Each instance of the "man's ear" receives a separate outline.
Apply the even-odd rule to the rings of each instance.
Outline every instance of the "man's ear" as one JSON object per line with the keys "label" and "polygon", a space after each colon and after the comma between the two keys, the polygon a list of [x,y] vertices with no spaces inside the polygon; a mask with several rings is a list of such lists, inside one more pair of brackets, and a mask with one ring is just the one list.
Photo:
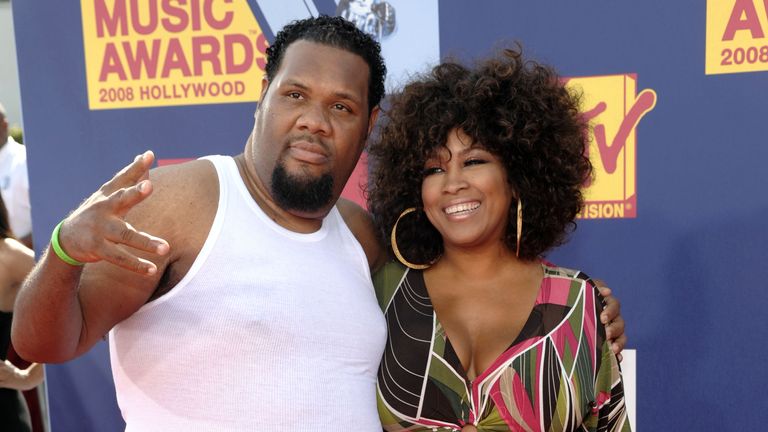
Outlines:
{"label": "man's ear", "polygon": [[259,99],[257,105],[257,107],[254,113],[254,118],[255,118],[261,106],[269,86],[269,82],[265,75],[262,79],[262,87],[260,93]]}
{"label": "man's ear", "polygon": [[262,86],[259,99],[260,103],[262,101],[268,89],[269,85],[269,81],[265,75],[262,79]]}
{"label": "man's ear", "polygon": [[366,138],[370,137],[370,135],[374,127],[378,117],[380,110],[379,106],[377,105],[372,109],[370,114],[369,117],[369,121],[368,130],[366,136]]}

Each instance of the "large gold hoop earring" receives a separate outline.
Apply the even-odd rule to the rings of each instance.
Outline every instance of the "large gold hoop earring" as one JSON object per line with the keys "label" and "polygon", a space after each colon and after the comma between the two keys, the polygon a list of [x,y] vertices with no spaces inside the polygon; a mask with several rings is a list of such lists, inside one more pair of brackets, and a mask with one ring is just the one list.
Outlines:
{"label": "large gold hoop earring", "polygon": [[400,214],[395,223],[392,229],[390,238],[392,247],[394,253],[396,258],[404,265],[409,268],[417,270],[421,270],[429,268],[433,263],[423,264],[415,264],[408,261],[401,254],[397,245],[396,236],[396,232],[397,226],[401,218],[406,215],[413,212],[417,211],[417,207],[412,207],[406,209]]}
{"label": "large gold hoop earring", "polygon": [[521,198],[518,198],[517,209],[517,230],[516,235],[517,233],[516,246],[516,257],[520,258],[519,257],[523,221],[523,209],[522,202]]}

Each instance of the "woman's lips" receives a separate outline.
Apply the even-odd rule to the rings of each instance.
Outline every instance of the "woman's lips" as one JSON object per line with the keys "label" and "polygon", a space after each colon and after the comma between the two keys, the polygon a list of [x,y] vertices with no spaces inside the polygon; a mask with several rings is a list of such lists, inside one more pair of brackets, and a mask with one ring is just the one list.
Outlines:
{"label": "woman's lips", "polygon": [[461,216],[470,214],[480,207],[480,202],[476,201],[471,201],[469,202],[464,202],[456,204],[446,207],[443,211],[449,216]]}

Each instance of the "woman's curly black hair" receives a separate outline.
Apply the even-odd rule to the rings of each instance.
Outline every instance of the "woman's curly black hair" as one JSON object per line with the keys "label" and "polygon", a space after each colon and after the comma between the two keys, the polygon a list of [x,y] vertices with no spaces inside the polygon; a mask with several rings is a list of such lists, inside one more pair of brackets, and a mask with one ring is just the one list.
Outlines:
{"label": "woman's curly black hair", "polygon": [[358,55],[369,65],[369,86],[368,93],[369,113],[383,98],[385,91],[386,66],[381,55],[380,44],[369,35],[356,28],[354,24],[340,17],[321,16],[293,21],[282,28],[277,34],[274,41],[266,50],[267,62],[265,68],[267,78],[271,82],[279,69],[283,55],[289,46],[297,40],[304,40],[318,43],[345,50]]}
{"label": "woman's curly black hair", "polygon": [[[389,235],[400,213],[408,207],[422,207],[421,187],[425,161],[447,142],[448,133],[455,128],[461,129],[477,144],[499,157],[504,165],[514,196],[523,200],[523,227],[519,257],[529,261],[565,241],[567,234],[575,228],[574,218],[584,204],[581,188],[591,176],[592,167],[585,151],[588,143],[587,124],[580,112],[580,97],[565,88],[563,82],[552,68],[523,58],[519,46],[470,68],[455,62],[444,62],[409,84],[398,94],[391,96],[391,107],[386,110],[383,129],[369,148],[372,170],[368,190],[368,202],[379,234],[391,249]],[[398,225],[397,242],[400,251],[410,262],[425,263],[435,261],[443,252],[442,238],[423,212],[406,215]],[[516,251],[516,202],[512,201],[504,242],[511,251]]]}

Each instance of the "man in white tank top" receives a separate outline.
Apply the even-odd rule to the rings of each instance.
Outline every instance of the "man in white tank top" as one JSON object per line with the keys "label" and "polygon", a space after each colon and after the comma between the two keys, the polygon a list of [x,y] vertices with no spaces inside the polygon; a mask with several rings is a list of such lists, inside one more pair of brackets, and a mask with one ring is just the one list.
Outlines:
{"label": "man in white tank top", "polygon": [[[376,413],[375,376],[384,345],[385,325],[375,299],[368,271],[384,259],[366,213],[356,205],[338,199],[379,113],[378,104],[383,95],[385,70],[377,42],[340,18],[318,17],[292,23],[279,32],[267,52],[266,76],[254,124],[243,153],[231,159],[219,157],[149,170],[155,156],[147,151],[98,190],[56,228],[51,245],[18,296],[12,342],[25,359],[46,363],[67,361],[84,353],[111,330],[110,346],[119,404],[130,431],[239,431],[382,430]],[[612,319],[619,315],[615,301],[608,312]],[[617,334],[624,333],[618,316]]]}

